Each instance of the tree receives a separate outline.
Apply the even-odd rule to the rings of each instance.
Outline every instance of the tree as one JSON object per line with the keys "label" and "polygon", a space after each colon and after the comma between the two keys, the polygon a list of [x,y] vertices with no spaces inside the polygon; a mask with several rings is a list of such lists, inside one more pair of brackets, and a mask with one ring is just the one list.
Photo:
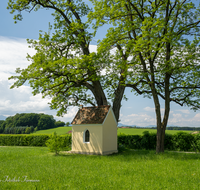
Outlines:
{"label": "tree", "polygon": [[65,126],[65,122],[63,122],[59,120],[60,121],[56,121],[55,124],[56,127],[60,127]]}
{"label": "tree", "polygon": [[0,120],[0,133],[3,133],[4,129],[3,123],[6,122],[4,120]]}
{"label": "tree", "polygon": [[41,114],[39,120],[38,119],[38,124],[37,126],[38,130],[45,129],[49,129],[57,127],[55,125],[55,118],[54,120],[53,116],[44,114]]}
{"label": "tree", "polygon": [[[50,107],[58,110],[57,115],[61,115],[67,112],[67,108],[70,106],[76,106],[82,104],[90,104],[93,106],[108,105],[107,99],[104,91],[107,87],[108,83],[104,83],[105,79],[101,72],[106,66],[101,56],[97,53],[91,53],[89,49],[89,45],[92,40],[93,34],[89,30],[89,26],[85,18],[91,9],[85,3],[80,0],[76,1],[72,0],[63,1],[59,0],[54,1],[50,0],[9,0],[8,9],[11,9],[11,13],[18,12],[14,17],[15,21],[19,21],[22,20],[22,12],[25,11],[31,12],[33,10],[37,11],[38,9],[43,8],[50,9],[56,11],[52,14],[54,17],[54,26],[50,26],[49,32],[41,33],[38,41],[28,40],[28,43],[38,52],[33,56],[28,56],[28,59],[33,62],[25,69],[18,68],[16,72],[19,76],[12,76],[11,79],[18,79],[10,88],[19,87],[28,81],[33,90],[33,94],[42,93],[43,97],[50,96],[52,99]],[[125,77],[120,72],[121,79],[115,82],[115,92],[112,96],[113,102],[113,110],[118,121],[119,118],[119,113],[124,92],[125,87],[121,84]],[[51,34],[52,27],[56,32]]]}
{"label": "tree", "polygon": [[66,126],[69,127],[70,126],[70,122],[66,122]]}
{"label": "tree", "polygon": [[[164,144],[165,132],[169,116],[170,108],[170,102],[174,102],[182,106],[185,105],[191,107],[191,109],[196,110],[200,108],[200,69],[199,60],[200,56],[199,45],[199,32],[200,22],[199,7],[196,7],[191,0],[140,0],[103,0],[99,2],[98,0],[92,0],[95,7],[95,13],[90,13],[90,17],[95,23],[95,28],[105,24],[112,24],[113,26],[109,30],[104,40],[100,43],[99,48],[102,52],[115,47],[119,50],[114,57],[110,55],[107,56],[116,61],[118,57],[125,57],[123,66],[128,67],[126,81],[124,85],[133,89],[138,94],[142,94],[148,97],[152,97],[154,102],[156,115],[157,129],[157,138],[156,153],[164,152]],[[160,98],[164,100],[165,105],[163,118],[161,114]]]}
{"label": "tree", "polygon": [[31,132],[31,127],[27,127],[25,131],[25,134],[30,134]]}

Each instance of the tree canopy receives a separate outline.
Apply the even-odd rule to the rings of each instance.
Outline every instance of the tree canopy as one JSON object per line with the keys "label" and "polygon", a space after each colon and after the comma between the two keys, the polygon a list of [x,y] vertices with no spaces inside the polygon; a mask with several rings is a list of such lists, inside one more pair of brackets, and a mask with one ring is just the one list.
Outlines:
{"label": "tree canopy", "polygon": [[[164,151],[164,141],[165,131],[169,116],[170,108],[170,102],[188,106],[195,110],[200,109],[200,89],[199,41],[200,11],[191,0],[111,0],[91,0],[94,6],[94,11],[85,3],[80,0],[76,1],[70,0],[9,0],[8,7],[12,13],[19,11],[14,17],[15,20],[22,20],[22,11],[36,11],[41,8],[51,9],[55,11],[53,14],[55,22],[48,32],[41,34],[38,41],[28,40],[31,46],[35,48],[38,52],[33,56],[27,56],[32,63],[25,69],[17,69],[16,72],[21,75],[11,77],[17,80],[11,88],[22,86],[27,80],[33,90],[33,94],[43,93],[43,97],[50,96],[52,99],[50,106],[54,109],[58,109],[58,115],[65,113],[68,107],[72,105],[86,104],[97,105],[107,105],[109,97],[113,103],[113,110],[118,121],[120,112],[121,102],[126,87],[132,88],[136,94],[142,94],[148,97],[153,97],[155,108],[157,124],[157,146],[156,151],[160,152]],[[89,47],[92,39],[99,27],[107,23],[110,27],[104,39],[99,43],[97,53],[90,52]],[[165,108],[163,118],[161,114],[160,98],[165,101]],[[89,32],[89,23],[94,23],[93,28],[95,32]],[[87,15],[90,22],[85,21]],[[53,27],[55,32],[51,33]]]}
{"label": "tree canopy", "polygon": [[[122,84],[124,79],[124,70],[120,68],[118,69],[119,75],[119,80],[115,82],[115,91],[114,95],[106,97],[105,90],[110,84],[109,80],[105,79],[108,76],[102,75],[102,71],[109,62],[104,59],[101,54],[90,52],[89,47],[94,33],[89,31],[89,26],[86,17],[91,10],[88,5],[80,0],[76,1],[72,0],[58,0],[54,1],[50,0],[9,0],[8,7],[11,11],[11,13],[15,13],[14,18],[16,22],[23,20],[22,13],[24,11],[36,11],[41,8],[50,9],[55,11],[52,15],[54,18],[54,25],[50,25],[49,32],[41,33],[38,41],[28,40],[29,45],[36,49],[37,53],[33,56],[28,56],[28,58],[32,63],[25,69],[18,68],[16,72],[20,76],[12,76],[11,79],[18,79],[11,88],[18,87],[28,81],[33,90],[33,94],[43,93],[43,97],[50,96],[52,99],[50,107],[58,110],[57,114],[60,115],[67,112],[67,108],[70,106],[76,106],[82,104],[90,104],[93,106],[108,105],[108,98],[112,99],[113,103],[113,108],[117,121],[119,118],[119,112],[121,105],[121,101],[123,97],[125,88]],[[55,32],[51,33],[52,27]]]}
{"label": "tree canopy", "polygon": [[[121,49],[120,53],[125,56],[129,62],[124,62],[124,66],[128,66],[129,73],[125,85],[134,89],[136,93],[143,94],[149,97],[153,97],[155,108],[157,124],[157,146],[156,151],[160,152],[164,151],[164,141],[165,131],[169,116],[170,106],[170,102],[174,102],[182,106],[185,105],[190,107],[195,110],[200,109],[200,87],[199,40],[200,15],[199,8],[190,0],[178,0],[170,1],[156,0],[152,1],[146,0],[139,1],[135,0],[101,0],[103,1],[92,0],[95,7],[95,12],[90,13],[90,17],[95,20],[95,28],[105,24],[109,24],[113,26],[109,30],[104,40],[100,43],[99,47],[100,51],[111,48],[116,47],[120,50]],[[164,100],[165,104],[164,117],[161,116],[161,109],[159,97]],[[116,56],[113,58],[116,60]]]}

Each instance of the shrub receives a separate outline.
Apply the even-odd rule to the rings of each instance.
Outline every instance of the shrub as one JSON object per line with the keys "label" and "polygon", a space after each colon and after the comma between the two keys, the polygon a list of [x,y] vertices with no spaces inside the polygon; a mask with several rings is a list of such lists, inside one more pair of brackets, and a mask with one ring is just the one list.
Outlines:
{"label": "shrub", "polygon": [[64,146],[64,141],[62,137],[58,136],[56,132],[54,132],[54,133],[50,135],[50,139],[46,141],[46,146],[49,148],[50,152],[55,152],[55,155],[58,155],[61,150],[63,150]]}

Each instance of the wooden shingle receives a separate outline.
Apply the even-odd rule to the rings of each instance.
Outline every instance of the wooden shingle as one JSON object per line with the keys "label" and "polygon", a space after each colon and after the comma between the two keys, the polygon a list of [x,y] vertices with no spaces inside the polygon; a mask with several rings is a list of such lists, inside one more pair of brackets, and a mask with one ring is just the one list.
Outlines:
{"label": "wooden shingle", "polygon": [[76,115],[71,124],[73,125],[80,124],[102,124],[110,108],[110,106],[99,106],[95,107],[84,107],[81,109],[79,109],[78,113]]}

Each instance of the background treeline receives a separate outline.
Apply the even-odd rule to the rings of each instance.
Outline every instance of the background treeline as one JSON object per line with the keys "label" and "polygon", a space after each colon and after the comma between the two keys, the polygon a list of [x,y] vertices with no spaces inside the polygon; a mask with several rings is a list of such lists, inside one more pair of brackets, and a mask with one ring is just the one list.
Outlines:
{"label": "background treeline", "polygon": [[49,129],[64,126],[65,124],[65,123],[61,121],[56,121],[53,117],[52,115],[49,115],[41,113],[40,114],[36,113],[20,113],[22,114],[17,114],[14,116],[7,117],[6,120],[0,120],[0,133],[9,134],[28,134],[33,132],[39,130]]}

